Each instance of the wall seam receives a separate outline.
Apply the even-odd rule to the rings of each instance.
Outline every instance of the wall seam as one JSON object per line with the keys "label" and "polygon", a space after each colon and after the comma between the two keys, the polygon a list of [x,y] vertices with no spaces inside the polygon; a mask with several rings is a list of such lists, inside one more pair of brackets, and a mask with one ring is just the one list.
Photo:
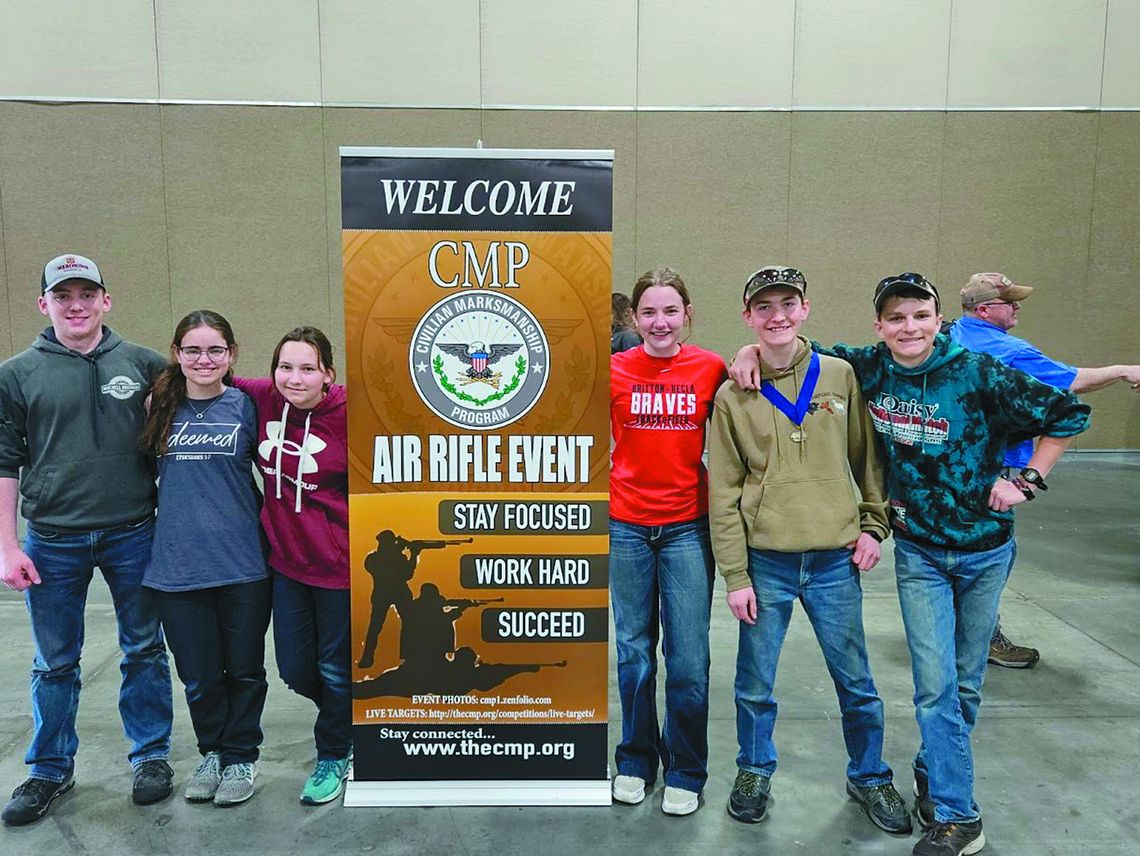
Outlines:
{"label": "wall seam", "polygon": [[[326,247],[325,263],[326,269],[326,309],[328,321],[327,327],[331,329],[333,316],[333,295],[331,253],[332,249],[329,243],[330,224],[329,207],[329,186],[325,152],[328,144],[325,108],[318,108],[321,124],[322,158],[322,170],[325,205],[325,214],[324,218]],[[321,103],[325,102],[325,94],[323,76],[323,35],[321,23],[321,11],[322,1],[318,0],[316,5],[317,23],[319,84]],[[337,149],[336,165],[338,176],[340,167],[339,150]]]}
{"label": "wall seam", "polygon": [[[791,248],[790,243],[792,216],[792,180],[795,115],[789,115],[788,126],[787,183],[786,192],[786,207],[784,253],[785,264],[791,263],[789,256]],[[793,4],[792,40],[791,75],[789,97],[789,114],[793,113],[795,105],[795,80],[798,13],[799,0]]]}
{"label": "wall seam", "polygon": [[158,105],[159,150],[162,181],[164,240],[166,252],[168,283],[167,293],[168,297],[168,315],[170,320],[169,329],[174,329],[176,323],[173,306],[173,272],[170,242],[171,226],[169,218],[168,188],[166,175],[165,148],[164,105]]}
{"label": "wall seam", "polygon": [[479,89],[478,93],[479,105],[479,145],[481,146],[485,136],[484,116],[485,110],[484,87],[483,55],[484,39],[483,0],[478,0],[477,30],[478,40],[477,61]]}
{"label": "wall seam", "polygon": [[16,354],[14,335],[14,320],[11,295],[12,279],[10,271],[10,263],[4,236],[4,227],[3,178],[0,174],[0,242],[4,247],[5,300],[6,306],[8,336],[9,342],[9,354]]}
{"label": "wall seam", "polygon": [[1092,276],[1091,266],[1092,262],[1097,192],[1097,180],[1099,168],[1101,135],[1102,131],[1102,123],[1100,113],[1096,117],[1096,126],[1090,200],[1088,216],[1088,239],[1087,244],[1083,295],[1087,298],[1090,289]]}
{"label": "wall seam", "polygon": [[155,56],[156,85],[158,102],[161,106],[163,91],[163,79],[162,75],[163,69],[160,54],[160,48],[157,0],[152,0],[152,22]]}
{"label": "wall seam", "polygon": [[950,85],[952,66],[951,60],[953,47],[953,38],[954,0],[949,0],[948,9],[948,33],[945,83],[944,90],[944,110],[948,111],[950,108]]}
{"label": "wall seam", "polygon": [[1104,30],[1104,35],[1102,43],[1102,52],[1100,81],[1098,106],[1103,108],[1104,100],[1104,86],[1106,73],[1108,26],[1111,0],[1106,0],[1105,5]]}
{"label": "wall seam", "polygon": [[[641,114],[640,110],[634,109],[633,181],[634,203],[634,227],[632,231],[633,275],[637,277],[640,266],[638,255],[638,227],[640,206],[639,189],[640,151],[639,144]],[[635,28],[635,86],[634,95],[635,107],[640,101],[640,35],[641,31],[640,0],[636,0],[636,8],[637,24]],[[618,290],[625,294],[625,285],[623,284]],[[613,272],[611,272],[611,292],[613,289]],[[611,250],[611,265],[613,264],[612,249]]]}

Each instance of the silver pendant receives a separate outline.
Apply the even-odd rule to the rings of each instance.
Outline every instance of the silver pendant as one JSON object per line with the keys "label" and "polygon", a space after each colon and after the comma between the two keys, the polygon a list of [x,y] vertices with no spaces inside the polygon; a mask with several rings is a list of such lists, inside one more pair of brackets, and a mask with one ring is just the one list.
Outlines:
{"label": "silver pendant", "polygon": [[790,437],[791,441],[797,443],[805,442],[806,434],[801,428],[796,428],[791,432]]}

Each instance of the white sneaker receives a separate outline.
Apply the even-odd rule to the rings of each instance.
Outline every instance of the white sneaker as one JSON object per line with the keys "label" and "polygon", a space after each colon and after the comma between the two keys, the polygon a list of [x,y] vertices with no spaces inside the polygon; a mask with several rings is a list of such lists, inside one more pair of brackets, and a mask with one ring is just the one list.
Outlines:
{"label": "white sneaker", "polygon": [[256,775],[256,763],[249,762],[228,765],[223,768],[220,783],[215,793],[213,801],[216,806],[231,806],[239,804],[251,798],[254,793],[254,782]]}
{"label": "white sneaker", "polygon": [[682,816],[694,813],[699,808],[699,794],[693,791],[669,786],[665,786],[661,809],[664,813],[677,816]]}
{"label": "white sneaker", "polygon": [[639,777],[618,774],[612,781],[612,795],[615,800],[626,804],[635,805],[644,800],[646,781]]}

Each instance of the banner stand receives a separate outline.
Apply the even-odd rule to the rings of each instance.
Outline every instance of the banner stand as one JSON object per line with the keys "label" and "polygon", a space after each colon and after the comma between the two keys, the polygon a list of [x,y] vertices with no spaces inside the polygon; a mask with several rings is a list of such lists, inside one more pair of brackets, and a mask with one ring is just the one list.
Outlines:
{"label": "banner stand", "polygon": [[610,780],[586,781],[443,781],[358,782],[349,777],[343,803],[347,807],[512,806],[608,806],[612,804]]}
{"label": "banner stand", "polygon": [[348,479],[354,761],[345,806],[608,805],[609,567],[609,355],[612,275],[612,150],[409,149],[342,147],[340,151],[349,463]]}

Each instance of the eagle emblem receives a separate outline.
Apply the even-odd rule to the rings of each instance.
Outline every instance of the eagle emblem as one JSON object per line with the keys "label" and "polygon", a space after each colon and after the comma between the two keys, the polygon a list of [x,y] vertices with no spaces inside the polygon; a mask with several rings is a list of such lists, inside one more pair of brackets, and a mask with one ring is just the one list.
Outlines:
{"label": "eagle emblem", "polygon": [[497,390],[501,382],[502,372],[493,371],[490,367],[503,357],[514,353],[523,347],[522,343],[491,344],[489,346],[479,340],[469,344],[436,342],[435,347],[447,354],[453,356],[469,366],[465,374],[456,379],[461,386],[477,383],[485,383]]}

